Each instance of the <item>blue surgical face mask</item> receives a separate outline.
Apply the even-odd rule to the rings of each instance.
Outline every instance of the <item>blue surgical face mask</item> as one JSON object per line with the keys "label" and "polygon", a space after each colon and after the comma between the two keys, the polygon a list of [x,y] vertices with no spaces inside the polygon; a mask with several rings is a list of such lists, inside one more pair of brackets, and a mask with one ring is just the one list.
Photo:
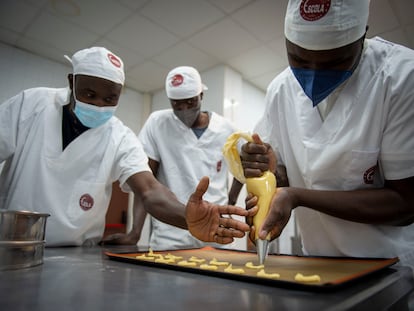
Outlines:
{"label": "blue surgical face mask", "polygon": [[75,88],[73,85],[73,96],[75,101],[75,105],[74,112],[76,116],[81,122],[85,126],[91,128],[95,128],[103,124],[109,120],[114,114],[116,110],[117,106],[107,106],[101,107],[85,103],[77,100],[75,93]]}
{"label": "blue surgical face mask", "polygon": [[352,74],[353,70],[344,71],[338,70],[322,70],[308,69],[296,68],[290,67],[293,73],[300,84],[305,93],[312,101],[314,107],[327,97],[341,84],[349,78]]}

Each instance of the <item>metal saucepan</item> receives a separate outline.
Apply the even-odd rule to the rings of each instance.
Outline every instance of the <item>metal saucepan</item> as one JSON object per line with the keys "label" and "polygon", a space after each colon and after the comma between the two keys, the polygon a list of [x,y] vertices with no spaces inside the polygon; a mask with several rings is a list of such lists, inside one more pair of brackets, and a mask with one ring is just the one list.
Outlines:
{"label": "metal saucepan", "polygon": [[48,214],[25,211],[16,211],[0,209],[0,270],[15,269],[24,268],[38,265],[43,263],[43,252],[45,243],[44,239],[47,219],[50,215]]}
{"label": "metal saucepan", "polygon": [[43,241],[45,236],[45,230],[47,218],[50,214],[44,214],[35,212],[23,211],[17,211],[0,209],[0,241]]}

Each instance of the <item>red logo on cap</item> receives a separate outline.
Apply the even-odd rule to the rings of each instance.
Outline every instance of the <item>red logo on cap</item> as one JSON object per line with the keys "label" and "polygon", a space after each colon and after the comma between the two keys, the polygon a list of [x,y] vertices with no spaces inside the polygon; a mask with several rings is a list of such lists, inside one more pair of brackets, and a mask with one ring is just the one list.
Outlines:
{"label": "red logo on cap", "polygon": [[184,78],[181,74],[177,74],[173,76],[171,80],[171,85],[175,87],[176,87],[182,84],[184,80]]}
{"label": "red logo on cap", "polygon": [[329,10],[331,4],[331,0],[302,0],[300,7],[300,14],[302,18],[308,21],[315,21],[321,18],[326,15]]}
{"label": "red logo on cap", "polygon": [[94,200],[91,195],[87,194],[83,194],[80,198],[79,200],[79,204],[82,209],[82,210],[86,211],[92,208],[94,204]]}
{"label": "red logo on cap", "polygon": [[121,63],[120,59],[119,59],[114,55],[110,53],[107,54],[108,58],[113,65],[119,68],[121,67]]}

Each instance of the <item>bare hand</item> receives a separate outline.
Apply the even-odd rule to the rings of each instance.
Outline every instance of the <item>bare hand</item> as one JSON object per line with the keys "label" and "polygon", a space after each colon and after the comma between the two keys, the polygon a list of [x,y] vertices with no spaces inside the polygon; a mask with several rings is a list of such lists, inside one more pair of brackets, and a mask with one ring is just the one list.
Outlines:
{"label": "bare hand", "polygon": [[258,198],[249,192],[245,199],[246,210],[253,211],[254,211],[254,213],[246,218],[246,220],[247,224],[251,227],[250,230],[249,237],[251,241],[255,244],[255,227],[253,224],[253,216],[257,213],[258,209],[257,202],[258,204]]}
{"label": "bare hand", "polygon": [[254,142],[249,142],[243,145],[241,149],[241,155],[242,165],[244,170],[244,174],[246,178],[253,177],[260,177],[265,171],[270,170],[271,172],[275,172],[277,161],[276,157],[270,145],[262,142],[258,134],[253,134],[252,137]]}
{"label": "bare hand", "polygon": [[[263,223],[259,233],[259,239],[265,239],[270,231],[270,236],[272,240],[279,237],[289,220],[291,216],[292,211],[296,206],[292,197],[287,190],[290,188],[278,188],[271,202],[269,211],[267,216]],[[248,204],[253,204],[252,201]],[[252,236],[250,233],[250,239]]]}
{"label": "bare hand", "polygon": [[200,181],[195,191],[190,197],[186,207],[186,218],[188,229],[193,236],[205,242],[214,242],[222,244],[232,243],[235,237],[240,238],[244,236],[250,229],[246,223],[233,219],[221,216],[228,215],[238,215],[246,217],[253,213],[242,208],[230,205],[218,205],[203,200],[202,197],[208,188],[209,182],[208,177],[203,177]]}

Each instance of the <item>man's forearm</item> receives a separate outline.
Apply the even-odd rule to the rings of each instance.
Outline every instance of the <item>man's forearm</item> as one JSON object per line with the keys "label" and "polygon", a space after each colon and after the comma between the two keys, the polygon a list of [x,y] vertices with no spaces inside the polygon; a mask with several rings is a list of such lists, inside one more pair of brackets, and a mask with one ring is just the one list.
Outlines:
{"label": "man's forearm", "polygon": [[286,188],[289,194],[293,196],[295,201],[294,205],[307,207],[332,216],[351,221],[362,223],[392,225],[406,225],[413,216],[413,213],[397,192],[386,188],[378,189],[371,189],[348,191],[326,191],[295,188]]}
{"label": "man's forearm", "polygon": [[159,220],[163,222],[183,229],[187,229],[187,224],[185,218],[185,205],[179,202],[174,194],[165,187],[161,185],[158,187],[154,188],[143,196],[142,201],[144,205],[145,210],[154,217]]}
{"label": "man's forearm", "polygon": [[134,197],[133,212],[133,223],[132,228],[130,234],[132,234],[137,237],[138,241],[139,240],[141,235],[142,229],[144,225],[147,214],[140,197],[139,197],[135,195]]}
{"label": "man's forearm", "polygon": [[240,183],[237,179],[233,178],[232,186],[231,186],[228,197],[228,204],[231,205],[235,205],[237,201],[240,191],[244,184]]}

